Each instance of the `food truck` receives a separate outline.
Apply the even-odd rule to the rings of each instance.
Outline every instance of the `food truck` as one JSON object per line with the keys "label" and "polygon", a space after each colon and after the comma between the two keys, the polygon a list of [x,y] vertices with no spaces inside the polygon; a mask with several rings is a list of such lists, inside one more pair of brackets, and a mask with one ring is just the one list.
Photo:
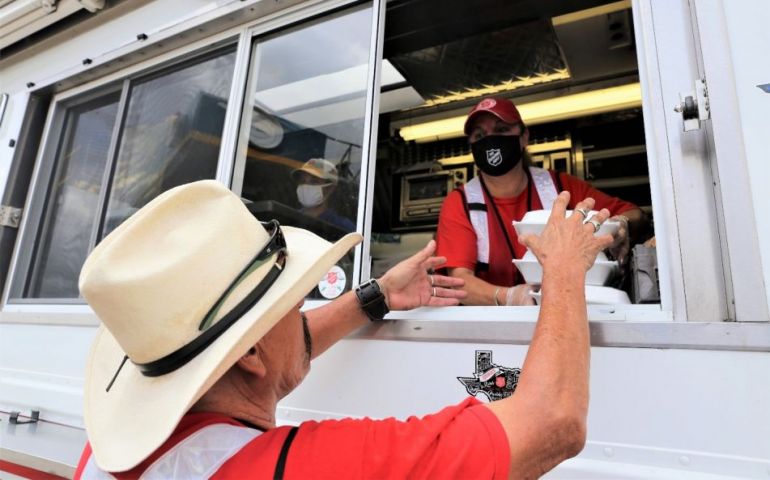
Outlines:
{"label": "food truck", "polygon": [[[481,98],[492,95],[513,99],[530,131],[528,151],[533,165],[570,174],[605,192],[639,205],[652,221],[646,244],[634,246],[631,261],[587,289],[592,349],[591,395],[586,449],[548,474],[547,478],[680,479],[770,478],[770,197],[765,189],[770,183],[770,61],[770,3],[764,0],[126,0],[0,0],[0,476],[72,476],[85,440],[82,405],[85,362],[99,322],[78,292],[78,273],[89,251],[123,221],[164,190],[199,179],[217,179],[239,195],[256,217],[307,228],[332,241],[353,229],[365,238],[309,295],[305,308],[325,303],[421,249],[434,235],[445,195],[477,175],[463,127],[465,115]],[[510,394],[517,381],[538,314],[538,306],[460,306],[389,313],[385,321],[363,328],[318,359],[304,384],[278,405],[278,423],[351,416],[398,417],[426,414],[470,395],[489,400]],[[311,159],[328,167],[322,204],[301,201],[296,176]]]}

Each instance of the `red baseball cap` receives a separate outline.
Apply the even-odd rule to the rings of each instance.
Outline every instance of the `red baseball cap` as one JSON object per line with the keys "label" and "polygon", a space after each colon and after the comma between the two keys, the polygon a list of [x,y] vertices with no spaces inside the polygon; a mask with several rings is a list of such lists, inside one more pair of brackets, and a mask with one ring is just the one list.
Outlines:
{"label": "red baseball cap", "polygon": [[498,97],[488,97],[483,99],[469,112],[464,125],[464,133],[468,135],[474,117],[483,112],[488,112],[493,114],[506,123],[514,124],[522,121],[521,117],[515,105],[509,99]]}

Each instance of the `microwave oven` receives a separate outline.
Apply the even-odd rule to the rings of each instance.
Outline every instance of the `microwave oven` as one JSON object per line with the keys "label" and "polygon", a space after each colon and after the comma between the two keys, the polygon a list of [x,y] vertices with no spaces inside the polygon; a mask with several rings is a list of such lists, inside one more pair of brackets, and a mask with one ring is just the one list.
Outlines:
{"label": "microwave oven", "polygon": [[404,223],[435,221],[438,217],[443,202],[447,195],[455,188],[466,183],[469,179],[470,168],[465,167],[455,168],[427,173],[404,174],[401,179],[400,213],[399,220]]}

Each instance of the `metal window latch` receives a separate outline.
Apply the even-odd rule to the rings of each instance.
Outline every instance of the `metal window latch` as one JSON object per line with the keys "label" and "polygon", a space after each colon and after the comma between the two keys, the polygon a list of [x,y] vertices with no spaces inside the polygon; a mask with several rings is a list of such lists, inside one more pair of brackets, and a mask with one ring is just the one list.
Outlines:
{"label": "metal window latch", "polygon": [[710,118],[710,109],[708,99],[708,94],[706,84],[704,79],[699,79],[695,81],[695,91],[688,94],[679,93],[680,103],[674,107],[674,112],[681,113],[683,120],[683,131],[699,130],[701,126],[701,122]]}
{"label": "metal window latch", "polygon": [[58,0],[43,0],[40,2],[40,8],[42,8],[45,12],[49,14],[55,12],[57,8],[57,4]]}
{"label": "metal window latch", "polygon": [[16,208],[4,205],[0,205],[0,226],[3,226],[13,228],[18,228],[19,226],[22,214],[22,208]]}
{"label": "metal window latch", "polygon": [[10,413],[9,422],[11,424],[19,425],[20,424],[30,424],[37,423],[39,419],[40,412],[37,410],[32,410],[30,415],[29,420],[19,420],[20,411],[14,411]]}

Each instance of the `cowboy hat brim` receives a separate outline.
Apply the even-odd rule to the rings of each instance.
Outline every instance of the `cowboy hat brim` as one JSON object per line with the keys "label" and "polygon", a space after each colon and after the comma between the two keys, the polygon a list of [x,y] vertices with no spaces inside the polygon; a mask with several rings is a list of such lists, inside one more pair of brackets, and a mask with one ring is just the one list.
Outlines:
{"label": "cowboy hat brim", "polygon": [[207,390],[243,355],[312,290],[331,267],[362,239],[360,233],[349,234],[333,244],[308,231],[290,227],[282,227],[289,253],[283,271],[262,298],[224,333],[201,353],[188,363],[173,372],[157,377],[145,377],[133,363],[126,361],[109,390],[107,388],[124,359],[125,354],[111,333],[103,325],[99,328],[92,346],[85,375],[84,416],[86,429],[96,463],[101,469],[112,472],[121,472],[133,468],[153,453],[171,434],[182,417]]}

